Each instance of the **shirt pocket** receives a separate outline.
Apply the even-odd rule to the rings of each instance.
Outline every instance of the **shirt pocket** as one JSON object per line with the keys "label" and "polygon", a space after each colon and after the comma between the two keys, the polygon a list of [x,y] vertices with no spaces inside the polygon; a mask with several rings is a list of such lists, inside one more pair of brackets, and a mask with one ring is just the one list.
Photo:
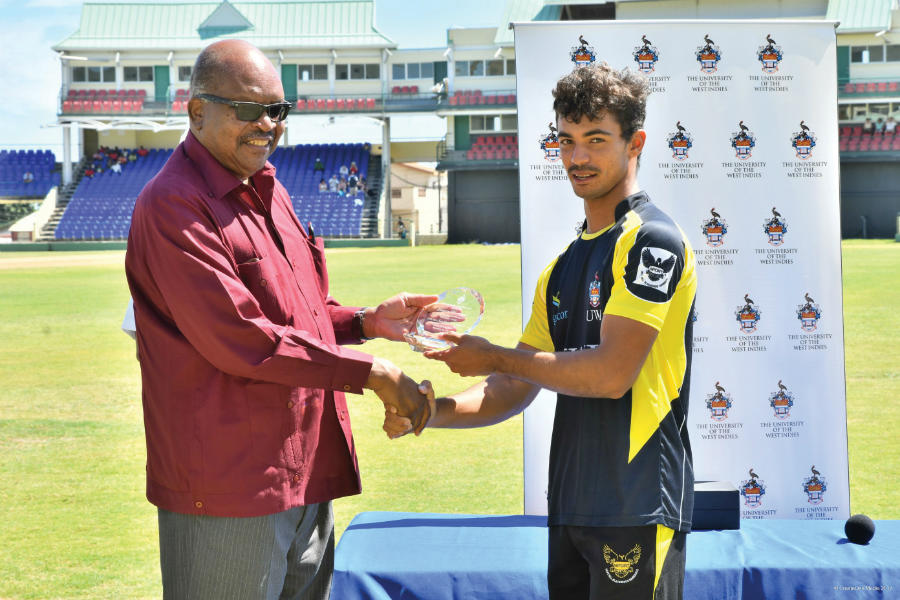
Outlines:
{"label": "shirt pocket", "polygon": [[257,464],[296,471],[298,466],[292,446],[293,429],[291,423],[295,403],[291,388],[279,384],[266,382],[255,382],[246,384],[245,389],[250,428],[252,453]]}
{"label": "shirt pocket", "polygon": [[280,293],[281,277],[277,271],[271,259],[265,257],[238,264],[238,272],[242,281],[251,294],[257,301],[264,315],[270,320],[279,324],[284,324],[287,312],[282,302]]}

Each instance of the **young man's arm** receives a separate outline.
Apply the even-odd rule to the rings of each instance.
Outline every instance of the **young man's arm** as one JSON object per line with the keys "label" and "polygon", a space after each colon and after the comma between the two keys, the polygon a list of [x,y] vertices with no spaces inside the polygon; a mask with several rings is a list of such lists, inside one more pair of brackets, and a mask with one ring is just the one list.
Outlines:
{"label": "young man's arm", "polygon": [[464,376],[491,374],[501,374],[564,394],[583,397],[618,398],[624,395],[633,385],[659,332],[653,327],[629,318],[613,315],[604,315],[601,327],[601,342],[598,347],[569,352],[544,352],[523,344],[514,349],[494,345],[483,338],[453,334],[444,334],[443,338],[458,344],[448,349],[425,352],[426,357],[444,361],[452,371]]}

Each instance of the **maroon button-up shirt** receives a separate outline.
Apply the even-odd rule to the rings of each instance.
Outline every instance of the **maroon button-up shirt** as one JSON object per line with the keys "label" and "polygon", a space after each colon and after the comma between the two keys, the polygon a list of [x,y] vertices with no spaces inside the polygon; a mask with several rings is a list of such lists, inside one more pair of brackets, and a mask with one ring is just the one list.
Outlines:
{"label": "maroon button-up shirt", "polygon": [[360,332],[353,328],[354,308],[341,306],[330,297],[322,243],[310,240],[293,212],[289,196],[269,163],[245,184],[219,164],[191,133],[158,174],[142,191],[134,209],[125,263],[128,282],[134,301],[147,447],[147,497],[153,504],[174,512],[239,517],[264,515],[360,492],[358,467],[343,390],[360,394],[371,368],[371,356],[338,345],[359,342]]}

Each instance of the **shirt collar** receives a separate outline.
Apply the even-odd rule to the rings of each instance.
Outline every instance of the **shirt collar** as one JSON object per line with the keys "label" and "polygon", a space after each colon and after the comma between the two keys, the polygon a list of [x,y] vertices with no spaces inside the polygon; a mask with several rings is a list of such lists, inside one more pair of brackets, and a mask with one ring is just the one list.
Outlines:
{"label": "shirt collar", "polygon": [[619,222],[628,212],[649,201],[649,198],[643,190],[624,198],[615,208],[615,221]]}
{"label": "shirt collar", "polygon": [[[214,158],[210,152],[195,137],[190,130],[183,143],[185,153],[197,166],[216,198],[220,200],[244,183]],[[273,180],[275,176],[275,168],[268,160],[263,168],[250,176],[256,185],[257,189],[272,189],[272,182],[266,180]]]}

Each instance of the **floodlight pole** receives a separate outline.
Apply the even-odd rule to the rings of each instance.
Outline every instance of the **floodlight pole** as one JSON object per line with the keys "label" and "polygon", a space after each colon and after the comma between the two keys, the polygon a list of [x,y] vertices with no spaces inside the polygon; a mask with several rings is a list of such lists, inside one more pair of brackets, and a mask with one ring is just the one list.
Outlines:
{"label": "floodlight pole", "polygon": [[392,176],[391,171],[390,134],[390,117],[386,116],[383,119],[382,163],[383,183],[384,196],[385,200],[384,205],[384,215],[383,238],[388,239],[392,238],[392,217],[391,204],[392,200],[391,181]]}

